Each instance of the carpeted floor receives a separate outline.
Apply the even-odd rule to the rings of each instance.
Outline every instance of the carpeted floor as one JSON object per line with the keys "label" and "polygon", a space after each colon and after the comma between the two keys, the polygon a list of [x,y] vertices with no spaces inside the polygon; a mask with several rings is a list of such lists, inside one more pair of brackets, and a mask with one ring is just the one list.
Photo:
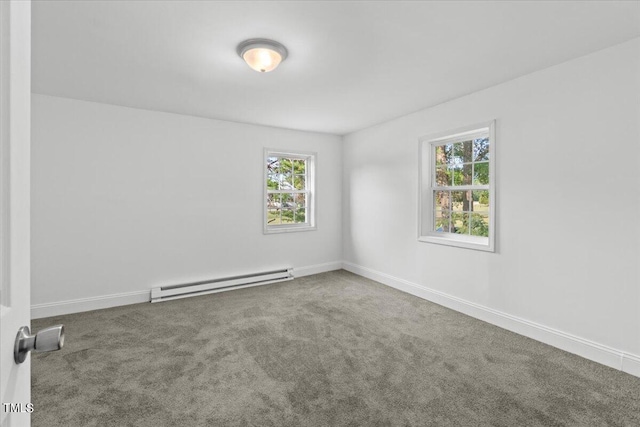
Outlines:
{"label": "carpeted floor", "polygon": [[66,327],[66,342],[63,351],[32,356],[32,401],[36,409],[31,422],[34,427],[75,426],[577,426],[640,426],[640,379],[553,348],[344,271],[337,271],[265,286],[156,304],[140,304],[33,321],[33,330],[62,322]]}

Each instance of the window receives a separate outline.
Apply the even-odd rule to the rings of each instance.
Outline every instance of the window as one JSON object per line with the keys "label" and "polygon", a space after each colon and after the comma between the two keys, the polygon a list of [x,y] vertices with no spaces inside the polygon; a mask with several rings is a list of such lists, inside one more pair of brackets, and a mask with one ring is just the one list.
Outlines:
{"label": "window", "polygon": [[420,190],[419,241],[490,251],[494,252],[495,230],[495,140],[494,121],[420,139]]}
{"label": "window", "polygon": [[282,152],[265,149],[264,163],[265,167],[265,196],[264,233],[303,231],[315,229],[314,206],[314,175],[315,153],[304,153]]}

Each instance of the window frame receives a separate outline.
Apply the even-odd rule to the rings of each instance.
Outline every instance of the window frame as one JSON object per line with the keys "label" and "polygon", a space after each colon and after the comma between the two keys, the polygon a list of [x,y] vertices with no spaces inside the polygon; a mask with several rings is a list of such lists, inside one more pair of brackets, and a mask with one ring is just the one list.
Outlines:
{"label": "window frame", "polygon": [[[491,252],[495,252],[496,218],[496,151],[495,120],[493,120],[425,136],[419,138],[418,235],[418,241]],[[471,137],[482,134],[487,134],[489,139],[489,186],[483,185],[450,186],[454,188],[461,187],[461,191],[469,190],[473,191],[484,190],[489,190],[489,233],[488,237],[464,235],[447,232],[439,232],[434,230],[434,192],[444,187],[437,186],[435,180],[436,165],[435,152],[437,146],[466,141]],[[443,191],[451,191],[450,187]]]}
{"label": "window frame", "polygon": [[[310,152],[294,150],[281,150],[268,148],[264,148],[263,165],[263,213],[262,218],[264,234],[271,234],[306,231],[312,231],[317,229],[316,222],[316,204],[315,181],[317,154],[316,152]],[[306,161],[305,172],[305,190],[269,190],[268,185],[268,172],[267,163],[269,157],[281,157],[293,159],[303,159]],[[270,225],[267,223],[268,213],[268,198],[269,194],[283,194],[281,193],[293,194],[306,193],[305,217],[306,223],[299,223]]]}

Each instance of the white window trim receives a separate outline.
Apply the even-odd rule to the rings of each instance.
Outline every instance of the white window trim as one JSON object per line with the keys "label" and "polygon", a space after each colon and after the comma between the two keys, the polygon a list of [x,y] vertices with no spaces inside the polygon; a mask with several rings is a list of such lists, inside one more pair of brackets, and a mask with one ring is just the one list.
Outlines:
{"label": "white window trim", "polygon": [[[317,158],[317,153],[313,152],[282,150],[268,148],[264,148],[263,167],[263,213],[262,217],[263,229],[263,234],[271,234],[306,231],[312,231],[317,229],[316,222],[316,205],[315,178]],[[268,172],[267,165],[267,159],[270,157],[285,157],[303,159],[307,161],[306,171],[307,175],[305,182],[307,187],[306,191],[299,190],[295,191],[290,191],[290,193],[298,193],[305,192],[308,194],[306,212],[308,223],[298,224],[288,224],[268,225],[266,221],[268,212],[267,205],[268,194],[267,181]]]}
{"label": "white window trim", "polygon": [[[418,234],[418,241],[425,242],[491,252],[495,252],[496,219],[496,169],[495,165],[496,155],[495,120],[457,129],[424,136],[419,139]],[[443,233],[434,231],[432,183],[436,174],[432,162],[435,155],[435,146],[453,142],[458,142],[480,132],[487,133],[488,129],[490,144],[489,169],[489,183],[488,187],[489,193],[489,237],[462,235],[451,233]],[[460,186],[461,191],[466,187]],[[430,225],[425,227],[425,223]]]}

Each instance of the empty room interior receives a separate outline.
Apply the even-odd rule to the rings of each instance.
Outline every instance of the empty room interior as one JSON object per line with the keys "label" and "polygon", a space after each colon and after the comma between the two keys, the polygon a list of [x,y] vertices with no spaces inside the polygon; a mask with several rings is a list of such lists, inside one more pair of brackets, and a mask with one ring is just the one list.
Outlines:
{"label": "empty room interior", "polygon": [[[26,288],[30,329],[14,349],[15,328],[3,329],[3,377],[3,402],[12,402],[12,371],[31,378],[29,404],[3,405],[3,423],[12,426],[640,426],[640,2],[636,1],[200,1],[98,1],[5,2],[2,33],[27,42],[30,72],[20,78],[31,86],[26,103],[9,105],[29,112],[29,237],[18,250],[28,251]],[[22,33],[4,23],[23,17]]]}

